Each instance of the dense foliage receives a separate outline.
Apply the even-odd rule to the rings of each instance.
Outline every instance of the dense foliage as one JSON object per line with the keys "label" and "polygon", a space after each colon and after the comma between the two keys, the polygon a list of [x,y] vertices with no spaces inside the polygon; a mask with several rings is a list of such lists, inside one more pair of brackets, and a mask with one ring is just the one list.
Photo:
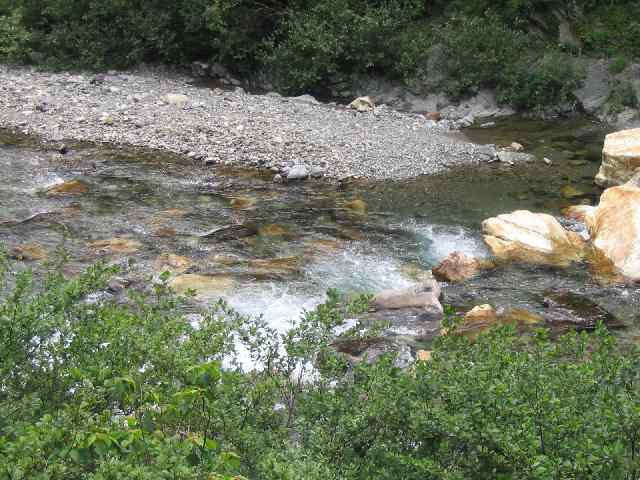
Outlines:
{"label": "dense foliage", "polygon": [[[557,0],[312,0],[79,0],[0,0],[0,60],[33,62],[55,68],[121,68],[143,62],[164,62],[176,64],[194,60],[218,60],[238,73],[248,75],[261,71],[287,92],[318,91],[370,72],[401,80],[419,91],[426,78],[441,78],[439,88],[459,97],[482,87],[498,88],[501,100],[526,109],[571,101],[570,93],[580,81],[582,73],[574,60],[584,54],[614,58],[620,64],[640,57],[640,2],[628,0],[562,2]],[[560,42],[559,25],[563,23],[573,30],[574,39]],[[434,54],[445,49],[445,55]]]}
{"label": "dense foliage", "polygon": [[[333,291],[325,304],[306,314],[290,332],[280,335],[259,320],[239,317],[221,303],[198,318],[183,315],[182,300],[173,296],[162,283],[154,286],[147,296],[132,294],[129,303],[118,305],[91,294],[103,288],[112,270],[99,265],[71,281],[54,272],[39,288],[28,272],[17,273],[3,260],[3,295],[0,301],[0,479],[208,479],[243,478],[277,480],[422,479],[635,479],[640,475],[640,351],[623,352],[602,328],[593,336],[571,334],[559,342],[551,342],[543,331],[532,337],[521,337],[507,327],[481,335],[475,342],[452,333],[435,343],[432,358],[404,371],[395,368],[391,354],[370,365],[365,362],[351,366],[330,347],[332,329],[343,322],[345,313],[366,308],[366,298],[357,299],[345,310]],[[260,368],[247,374],[235,365],[239,344]]]}

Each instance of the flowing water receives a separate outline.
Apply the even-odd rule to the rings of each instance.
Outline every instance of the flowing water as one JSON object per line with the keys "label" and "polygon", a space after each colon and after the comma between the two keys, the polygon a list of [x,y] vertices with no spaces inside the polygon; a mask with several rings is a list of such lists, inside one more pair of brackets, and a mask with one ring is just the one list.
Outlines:
{"label": "flowing water", "polygon": [[[261,314],[274,326],[285,330],[301,311],[321,302],[328,287],[347,292],[370,292],[411,285],[428,275],[430,268],[454,250],[477,256],[488,256],[480,235],[480,224],[485,218],[523,208],[558,215],[562,207],[574,203],[595,203],[600,193],[593,183],[606,130],[584,121],[540,122],[511,120],[488,129],[470,129],[465,133],[476,143],[522,143],[528,152],[552,160],[552,166],[540,161],[516,167],[498,163],[477,169],[465,169],[403,182],[354,182],[337,184],[320,180],[288,185],[273,184],[270,174],[252,171],[214,169],[187,159],[151,152],[74,144],[65,156],[45,149],[34,140],[0,133],[0,241],[8,250],[27,245],[51,259],[62,246],[69,256],[68,272],[76,272],[101,258],[119,264],[132,284],[144,286],[164,270],[172,270],[177,289],[200,285],[199,302],[206,303],[222,297],[243,314]],[[564,270],[516,266],[502,268],[459,286],[445,286],[445,301],[463,309],[482,303],[540,311],[548,291],[569,292],[610,312],[624,325],[625,338],[635,338],[640,320],[640,288],[600,285],[591,279],[586,267],[580,265]],[[82,181],[82,194],[47,195],[48,188],[70,180]],[[569,184],[581,193],[569,201],[560,191]],[[23,262],[38,271],[43,260]]]}

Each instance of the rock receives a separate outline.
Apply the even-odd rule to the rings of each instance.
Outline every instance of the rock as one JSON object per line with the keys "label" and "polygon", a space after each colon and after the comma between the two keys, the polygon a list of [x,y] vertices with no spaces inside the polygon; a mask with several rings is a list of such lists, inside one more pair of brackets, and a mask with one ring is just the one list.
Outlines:
{"label": "rock", "polygon": [[432,112],[428,112],[424,114],[425,119],[430,120],[437,122],[439,122],[440,121],[442,117],[440,112],[436,111]]}
{"label": "rock", "polygon": [[535,161],[536,157],[530,154],[518,152],[506,151],[499,151],[496,153],[498,160],[504,163],[512,164],[528,162]]}
{"label": "rock", "polygon": [[593,246],[603,254],[605,258],[609,259],[615,267],[623,276],[635,281],[640,280],[640,189],[632,186],[621,186],[607,189],[602,195],[598,207],[586,216],[586,223],[591,235]]}
{"label": "rock", "polygon": [[100,117],[100,121],[105,125],[110,126],[114,125],[115,121],[113,117],[111,115],[105,114]]}
{"label": "rock", "polygon": [[125,278],[119,277],[114,277],[109,280],[108,284],[108,290],[113,293],[119,293],[125,290],[131,283],[131,281]]}
{"label": "rock", "polygon": [[565,185],[560,192],[562,196],[566,199],[573,199],[582,197],[586,195],[586,193],[578,188],[572,185]]}
{"label": "rock", "polygon": [[571,263],[579,261],[583,258],[585,246],[581,237],[577,233],[566,231],[553,216],[521,210],[485,220],[482,225],[485,241],[497,258],[502,261],[513,261],[525,263],[553,266],[567,266]]}
{"label": "rock", "polygon": [[281,226],[277,224],[269,224],[263,226],[259,228],[258,233],[262,236],[282,236],[287,233],[285,229]]}
{"label": "rock", "polygon": [[166,253],[160,255],[156,260],[155,264],[158,271],[168,271],[177,273],[181,273],[185,271],[193,264],[192,260],[187,257],[182,256],[170,253]]}
{"label": "rock", "polygon": [[304,94],[296,97],[291,97],[290,100],[295,102],[312,104],[314,105],[318,105],[322,102],[320,102],[314,97],[308,94]]}
{"label": "rock", "polygon": [[640,170],[638,170],[636,174],[624,185],[637,188],[640,188]]}
{"label": "rock", "polygon": [[273,182],[276,183],[282,183],[284,182],[284,178],[280,174],[276,174],[273,178]]}
{"label": "rock", "polygon": [[385,310],[413,310],[418,312],[419,316],[426,319],[439,318],[443,315],[443,309],[440,303],[439,298],[441,294],[441,290],[437,281],[431,280],[405,289],[384,291],[376,295],[372,302],[372,306],[376,311]]}
{"label": "rock", "polygon": [[484,270],[492,268],[493,266],[492,262],[487,260],[483,261],[475,258],[472,258],[460,252],[453,252],[440,262],[432,271],[435,278],[440,281],[450,282],[454,283],[461,282],[478,275]]}
{"label": "rock", "polygon": [[229,241],[252,236],[258,234],[258,229],[252,225],[239,224],[237,225],[231,225],[226,227],[222,227],[203,234],[199,237],[210,239],[217,241]]}
{"label": "rock", "polygon": [[90,242],[86,245],[91,249],[100,254],[129,253],[135,253],[142,247],[141,243],[135,240],[125,238],[115,237],[115,238]]}
{"label": "rock", "polygon": [[568,219],[577,221],[583,223],[586,221],[586,217],[592,213],[595,209],[595,207],[588,205],[575,205],[564,208],[562,211],[563,216]]}
{"label": "rock", "polygon": [[175,228],[171,227],[168,227],[164,226],[166,227],[161,227],[155,230],[153,234],[154,234],[154,236],[167,238],[174,237],[178,234]]}
{"label": "rock", "polygon": [[423,362],[430,361],[432,357],[432,353],[431,351],[423,350],[418,350],[416,353],[416,360],[419,361]]}
{"label": "rock", "polygon": [[359,199],[354,199],[354,200],[346,202],[344,205],[345,208],[361,214],[362,214],[366,213],[367,209],[367,205],[363,200]]}
{"label": "rock", "polygon": [[605,104],[611,92],[612,79],[609,70],[609,62],[602,60],[589,65],[586,72],[586,76],[580,88],[574,92],[575,97],[578,99],[586,113],[591,114],[597,113]]}
{"label": "rock", "polygon": [[43,247],[36,243],[29,243],[14,247],[9,253],[10,257],[17,260],[24,261],[36,261],[45,260],[47,257],[47,252]]}
{"label": "rock", "polygon": [[209,69],[209,73],[212,77],[217,78],[225,78],[229,76],[229,72],[226,67],[221,64],[218,63],[214,63]]}
{"label": "rock", "polygon": [[553,163],[549,158],[545,157],[544,156],[543,161],[546,165],[551,166]]}
{"label": "rock", "polygon": [[640,169],[640,128],[636,128],[613,133],[606,136],[602,156],[602,163],[595,180],[597,184],[605,187],[623,184],[631,179]]}
{"label": "rock", "polygon": [[230,206],[235,209],[245,209],[253,206],[256,202],[256,200],[252,198],[244,197],[235,197],[237,198],[233,198],[230,202]]}
{"label": "rock", "polygon": [[615,317],[597,304],[583,295],[571,292],[558,292],[550,291],[546,292],[542,302],[546,310],[544,314],[544,318],[551,328],[561,332],[570,328],[578,330],[592,330],[596,328],[598,322],[602,322],[610,328],[622,327],[622,325]]}
{"label": "rock", "polygon": [[46,191],[46,195],[51,196],[76,195],[84,194],[89,192],[89,186],[85,183],[79,180],[71,180],[49,187]]}
{"label": "rock", "polygon": [[368,95],[363,97],[359,97],[354,100],[349,104],[349,108],[353,109],[359,112],[368,112],[374,110],[375,106],[373,100]]}
{"label": "rock", "polygon": [[297,181],[306,179],[309,175],[308,169],[303,165],[299,164],[290,169],[287,174],[287,181]]}
{"label": "rock", "polygon": [[486,304],[475,307],[465,314],[463,323],[457,326],[451,331],[443,329],[441,333],[446,335],[451,333],[457,335],[463,335],[471,339],[475,339],[480,333],[498,325],[514,325],[520,328],[540,324],[544,322],[544,318],[539,315],[533,314],[524,310],[517,309],[509,310],[505,312],[498,312],[491,305]]}
{"label": "rock", "polygon": [[250,260],[249,265],[253,268],[264,270],[276,271],[292,273],[300,271],[301,261],[300,257],[293,256],[291,257],[286,257],[267,259],[262,259]]}
{"label": "rock", "polygon": [[178,294],[183,294],[190,290],[195,290],[198,296],[206,296],[204,297],[218,296],[227,292],[232,289],[235,283],[233,279],[229,277],[220,275],[216,276],[212,276],[195,274],[183,274],[176,277],[169,282],[169,286]]}
{"label": "rock", "polygon": [[321,167],[315,167],[313,168],[312,169],[310,175],[313,178],[321,178],[323,177],[325,173],[325,169]]}
{"label": "rock", "polygon": [[492,128],[496,126],[496,123],[494,122],[487,122],[482,124],[481,123],[480,128],[488,129],[486,128]]}
{"label": "rock", "polygon": [[521,144],[517,142],[513,142],[510,144],[510,148],[515,152],[520,152],[524,151],[524,146]]}
{"label": "rock", "polygon": [[165,103],[171,105],[175,105],[180,106],[185,104],[189,101],[189,97],[183,94],[168,94],[163,96],[161,100]]}

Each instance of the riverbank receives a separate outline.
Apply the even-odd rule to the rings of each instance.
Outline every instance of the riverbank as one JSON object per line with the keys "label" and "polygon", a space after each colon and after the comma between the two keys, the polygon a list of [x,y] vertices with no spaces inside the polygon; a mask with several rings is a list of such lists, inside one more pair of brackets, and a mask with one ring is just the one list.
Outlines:
{"label": "riverbank", "polygon": [[14,129],[52,142],[85,141],[142,147],[184,154],[210,164],[268,168],[284,177],[297,165],[310,175],[336,178],[363,177],[374,179],[400,179],[441,172],[451,167],[482,164],[494,159],[494,148],[470,144],[445,124],[436,123],[420,115],[397,112],[383,105],[368,113],[360,113],[340,105],[322,104],[307,96],[292,98],[281,97],[275,94],[259,95],[246,94],[242,89],[226,91],[195,86],[192,78],[163,70],[142,70],[94,76],[63,73],[58,74],[39,72],[32,69],[0,66],[0,127]]}

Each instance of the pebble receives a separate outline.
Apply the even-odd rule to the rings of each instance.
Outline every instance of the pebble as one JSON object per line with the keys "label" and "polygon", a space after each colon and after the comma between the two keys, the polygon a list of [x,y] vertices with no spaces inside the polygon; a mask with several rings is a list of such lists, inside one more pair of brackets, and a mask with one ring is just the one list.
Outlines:
{"label": "pebble", "polygon": [[[455,123],[442,121],[434,124],[423,117],[396,111],[385,105],[376,106],[374,114],[360,114],[352,110],[333,108],[312,101],[312,97],[303,97],[305,101],[290,101],[275,94],[261,95],[246,94],[239,88],[234,91],[211,90],[190,85],[194,78],[158,67],[84,77],[67,73],[38,72],[30,67],[0,66],[0,128],[26,130],[46,141],[60,138],[150,148],[176,153],[193,152],[196,159],[218,159],[231,166],[263,165],[282,176],[289,165],[289,179],[322,176],[336,179],[355,176],[383,180],[396,180],[441,172],[455,166],[480,165],[489,156],[482,146],[466,142],[449,134]],[[38,92],[37,96],[25,95],[26,91]]]}

